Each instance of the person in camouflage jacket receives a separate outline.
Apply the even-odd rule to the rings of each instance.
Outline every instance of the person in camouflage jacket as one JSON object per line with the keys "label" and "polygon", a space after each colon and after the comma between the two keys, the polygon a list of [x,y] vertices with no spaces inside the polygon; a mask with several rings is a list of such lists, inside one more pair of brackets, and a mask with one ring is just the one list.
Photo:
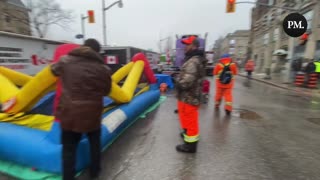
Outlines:
{"label": "person in camouflage jacket", "polygon": [[182,135],[184,140],[184,144],[179,145],[175,148],[179,152],[196,153],[197,143],[199,139],[198,106],[199,108],[201,94],[202,82],[205,75],[205,66],[206,60],[204,57],[204,52],[199,49],[199,42],[196,36],[190,36],[182,41],[185,45],[186,60],[182,67],[179,75],[176,80],[176,85],[178,104],[178,111],[181,127],[183,131]]}

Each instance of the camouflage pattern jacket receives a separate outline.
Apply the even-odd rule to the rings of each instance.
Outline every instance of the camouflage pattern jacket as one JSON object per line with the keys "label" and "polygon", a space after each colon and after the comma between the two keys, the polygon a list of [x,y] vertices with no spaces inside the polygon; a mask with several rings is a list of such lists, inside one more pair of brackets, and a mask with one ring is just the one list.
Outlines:
{"label": "camouflage pattern jacket", "polygon": [[197,106],[200,105],[200,100],[202,84],[203,79],[205,75],[205,66],[206,60],[203,56],[203,52],[197,51],[193,53],[194,55],[189,58],[183,65],[181,69],[180,73],[176,80],[177,99],[187,104],[193,105]]}

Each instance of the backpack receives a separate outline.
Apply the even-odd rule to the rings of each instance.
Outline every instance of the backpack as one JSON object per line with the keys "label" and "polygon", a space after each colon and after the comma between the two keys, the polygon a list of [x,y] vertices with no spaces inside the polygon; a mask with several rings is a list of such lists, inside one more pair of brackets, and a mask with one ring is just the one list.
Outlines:
{"label": "backpack", "polygon": [[230,67],[231,63],[230,63],[227,65],[221,64],[223,65],[223,69],[219,77],[220,82],[223,84],[229,84],[231,82],[232,78],[232,73]]}

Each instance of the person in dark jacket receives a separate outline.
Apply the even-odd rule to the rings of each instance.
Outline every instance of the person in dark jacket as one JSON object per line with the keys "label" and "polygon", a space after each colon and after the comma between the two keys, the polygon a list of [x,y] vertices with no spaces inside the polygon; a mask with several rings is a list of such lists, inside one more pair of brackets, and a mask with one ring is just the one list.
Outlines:
{"label": "person in dark jacket", "polygon": [[74,180],[76,172],[75,168],[76,152],[77,146],[83,134],[86,134],[90,143],[91,165],[90,169],[91,179],[99,178],[100,170],[100,144],[101,122],[101,117],[103,109],[103,97],[107,95],[111,89],[111,71],[105,66],[102,58],[98,52],[100,51],[100,45],[95,39],[89,39],[85,41],[84,45],[71,51],[67,56],[61,57],[60,61],[52,65],[51,66],[52,73],[58,77],[62,85],[62,91],[59,103],[58,103],[55,115],[60,121],[62,131],[61,140],[63,147],[62,153],[63,169],[63,180]]}
{"label": "person in dark jacket", "polygon": [[300,58],[301,59],[296,59],[292,61],[291,65],[291,69],[290,73],[291,71],[291,76],[292,82],[295,82],[296,76],[298,72],[302,70],[302,59]]}
{"label": "person in dark jacket", "polygon": [[310,75],[313,73],[315,73],[316,67],[314,63],[314,61],[312,58],[307,65],[305,69],[305,74],[306,72],[305,76],[305,80],[304,84],[307,88],[308,81],[309,83]]}
{"label": "person in dark jacket", "polygon": [[204,57],[204,52],[198,49],[200,45],[198,40],[195,36],[191,36],[181,41],[186,45],[185,52],[186,56],[186,60],[181,68],[180,74],[178,76],[176,80],[176,84],[178,104],[178,111],[181,127],[184,131],[182,134],[184,143],[175,147],[178,152],[195,153],[197,148],[197,143],[199,139],[199,132],[198,109],[201,102],[200,98],[203,79],[205,75],[205,66],[206,60]]}
{"label": "person in dark jacket", "polygon": [[314,60],[312,59],[311,61],[310,59],[305,69],[305,73],[310,74],[315,72],[316,68],[315,63],[314,65]]}

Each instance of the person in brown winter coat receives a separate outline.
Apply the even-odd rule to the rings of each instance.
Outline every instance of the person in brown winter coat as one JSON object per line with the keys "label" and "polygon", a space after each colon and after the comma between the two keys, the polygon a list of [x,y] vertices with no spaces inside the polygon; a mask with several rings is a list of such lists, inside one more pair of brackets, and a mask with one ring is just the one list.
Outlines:
{"label": "person in brown winter coat", "polygon": [[99,53],[100,49],[100,45],[95,39],[89,39],[85,41],[84,45],[71,51],[67,56],[61,57],[60,61],[52,65],[51,66],[52,73],[57,76],[58,76],[62,85],[62,91],[59,103],[56,110],[55,115],[60,121],[62,131],[61,140],[63,147],[62,153],[63,169],[63,180],[74,180],[76,172],[75,168],[76,152],[77,146],[83,134],[86,134],[89,140],[90,145],[91,163],[90,171],[92,179],[98,178],[100,171],[100,145],[101,123],[101,119],[103,108],[103,97],[107,95],[111,90],[111,71],[104,64],[103,60]]}

